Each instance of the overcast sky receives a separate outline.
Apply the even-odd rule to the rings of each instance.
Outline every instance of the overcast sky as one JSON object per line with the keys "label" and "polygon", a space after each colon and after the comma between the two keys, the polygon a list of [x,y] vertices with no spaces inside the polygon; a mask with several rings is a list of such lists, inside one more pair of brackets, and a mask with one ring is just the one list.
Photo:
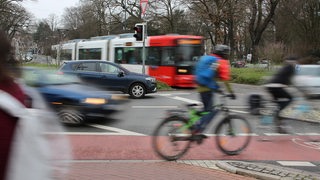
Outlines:
{"label": "overcast sky", "polygon": [[60,16],[64,13],[64,9],[68,7],[70,7],[78,5],[79,1],[80,0],[38,0],[34,1],[28,0],[24,0],[22,3],[23,6],[38,19],[42,19],[47,18],[50,14],[54,14],[58,16],[60,19]]}

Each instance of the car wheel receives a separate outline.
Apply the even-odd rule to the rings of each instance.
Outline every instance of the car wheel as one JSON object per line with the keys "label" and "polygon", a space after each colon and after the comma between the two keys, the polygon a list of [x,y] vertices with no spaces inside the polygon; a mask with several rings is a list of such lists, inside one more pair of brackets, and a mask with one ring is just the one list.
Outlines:
{"label": "car wheel", "polygon": [[85,118],[83,114],[76,110],[68,108],[63,108],[58,111],[58,115],[60,119],[60,122],[65,124],[72,125],[80,125],[84,123]]}
{"label": "car wheel", "polygon": [[136,98],[135,99],[144,97],[144,96],[146,92],[144,85],[140,83],[134,83],[129,89],[129,94],[132,98]]}

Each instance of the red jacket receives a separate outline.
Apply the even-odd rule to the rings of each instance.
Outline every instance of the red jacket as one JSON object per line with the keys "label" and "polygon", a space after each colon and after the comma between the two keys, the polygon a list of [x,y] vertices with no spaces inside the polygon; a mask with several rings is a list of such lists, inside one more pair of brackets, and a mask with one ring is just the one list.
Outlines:
{"label": "red jacket", "polygon": [[231,73],[230,70],[230,64],[228,60],[224,59],[221,57],[217,55],[213,54],[210,55],[214,56],[218,58],[218,68],[217,70],[219,79],[224,80],[222,81],[226,81],[230,80]]}
{"label": "red jacket", "polygon": [[[9,154],[10,156],[11,145],[14,133],[17,120],[16,118],[10,116],[5,112],[0,109],[0,179],[4,179],[5,177],[6,170]],[[12,79],[8,79],[0,81],[0,89],[7,92],[16,98],[22,103],[25,104],[25,101],[26,97],[19,85],[15,83]]]}

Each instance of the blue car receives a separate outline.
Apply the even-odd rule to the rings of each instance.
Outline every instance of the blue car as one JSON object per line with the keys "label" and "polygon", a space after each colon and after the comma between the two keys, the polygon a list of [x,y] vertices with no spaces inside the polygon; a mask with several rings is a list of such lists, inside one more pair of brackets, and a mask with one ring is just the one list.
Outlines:
{"label": "blue car", "polygon": [[156,78],[143,74],[131,72],[118,64],[106,61],[96,60],[81,60],[79,61],[65,61],[59,69],[59,73],[64,74],[71,74],[76,75],[88,84],[97,86],[101,88],[113,91],[119,91],[131,95],[129,96],[136,99],[139,98],[144,98],[145,94],[157,92],[157,87]]}
{"label": "blue car", "polygon": [[83,124],[91,119],[104,118],[108,116],[109,114],[120,111],[127,100],[123,95],[114,95],[107,91],[84,85],[82,81],[75,76],[67,75],[62,76],[55,72],[51,72],[36,68],[25,67],[27,68],[23,68],[23,78],[26,84],[27,85],[36,88],[48,103],[57,113],[62,123],[69,124]]}

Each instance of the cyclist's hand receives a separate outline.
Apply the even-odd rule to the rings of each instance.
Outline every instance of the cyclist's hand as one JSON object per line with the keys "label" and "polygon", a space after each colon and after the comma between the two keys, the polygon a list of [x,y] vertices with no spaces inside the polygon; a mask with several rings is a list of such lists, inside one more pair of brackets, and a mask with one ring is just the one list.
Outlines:
{"label": "cyclist's hand", "polygon": [[234,100],[235,98],[236,100],[236,95],[232,93],[233,94],[230,94],[227,96]]}

